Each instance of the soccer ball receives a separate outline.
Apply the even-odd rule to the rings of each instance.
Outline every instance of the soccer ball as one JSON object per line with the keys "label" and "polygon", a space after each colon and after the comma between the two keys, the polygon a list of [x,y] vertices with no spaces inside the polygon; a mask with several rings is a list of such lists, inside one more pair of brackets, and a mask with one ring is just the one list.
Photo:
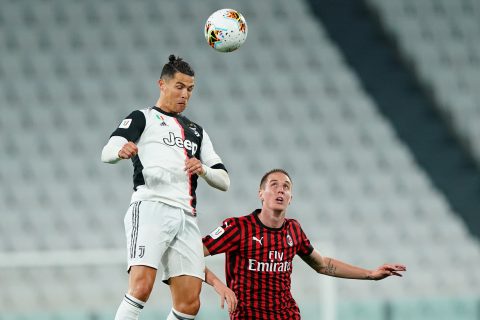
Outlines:
{"label": "soccer ball", "polygon": [[214,49],[220,52],[231,52],[239,48],[246,40],[248,31],[246,21],[242,15],[238,11],[231,9],[220,9],[212,14],[207,20],[205,24],[205,37],[209,45]]}

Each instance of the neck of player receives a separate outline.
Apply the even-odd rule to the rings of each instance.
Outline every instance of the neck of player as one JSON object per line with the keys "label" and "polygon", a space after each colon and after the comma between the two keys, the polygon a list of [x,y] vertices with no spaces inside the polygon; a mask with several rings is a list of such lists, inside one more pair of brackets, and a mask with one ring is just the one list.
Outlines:
{"label": "neck of player", "polygon": [[156,103],[155,106],[165,112],[168,113],[178,114],[178,110],[174,110],[176,109],[170,106],[172,105],[170,104],[166,101],[162,100],[164,99],[159,98]]}
{"label": "neck of player", "polygon": [[264,207],[262,207],[262,209],[258,216],[261,222],[266,226],[270,228],[281,228],[283,225],[285,218],[285,210],[276,210],[268,209]]}

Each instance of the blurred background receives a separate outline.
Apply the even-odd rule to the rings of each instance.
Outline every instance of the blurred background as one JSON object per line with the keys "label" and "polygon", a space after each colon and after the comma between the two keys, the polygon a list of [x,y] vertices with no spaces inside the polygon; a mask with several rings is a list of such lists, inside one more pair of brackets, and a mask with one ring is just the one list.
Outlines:
{"label": "blurred background", "polygon": [[[123,221],[132,190],[132,165],[128,160],[112,166],[100,162],[101,149],[121,120],[133,110],[154,105],[159,94],[156,82],[171,52],[184,58],[196,71],[196,89],[185,114],[206,129],[230,173],[231,189],[223,194],[200,182],[198,189],[199,226],[203,235],[209,233],[226,217],[248,214],[260,205],[256,195],[260,177],[269,169],[279,167],[289,170],[294,182],[294,200],[287,216],[300,220],[306,233],[322,253],[370,269],[389,261],[407,264],[406,276],[377,282],[332,279],[319,276],[298,259],[294,264],[293,290],[304,319],[351,320],[480,319],[480,0],[246,0],[240,1],[206,0],[98,0],[0,0],[0,299],[0,319],[112,319],[127,287],[126,254]],[[207,46],[203,33],[205,20],[213,11],[229,7],[240,11],[248,21],[248,41],[235,53],[221,54]],[[164,319],[171,306],[168,288],[159,281],[140,319]],[[212,288],[204,286],[199,319],[229,319]],[[223,275],[223,257],[208,257],[207,264]]]}

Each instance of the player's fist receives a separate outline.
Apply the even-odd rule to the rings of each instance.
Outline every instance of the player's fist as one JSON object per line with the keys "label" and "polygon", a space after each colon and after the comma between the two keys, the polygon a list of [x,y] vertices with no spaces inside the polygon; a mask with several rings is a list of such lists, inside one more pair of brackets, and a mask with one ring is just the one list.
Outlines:
{"label": "player's fist", "polygon": [[130,141],[124,145],[123,146],[118,153],[119,158],[124,159],[129,159],[135,156],[138,152],[138,147],[132,142]]}
{"label": "player's fist", "polygon": [[193,157],[191,158],[190,158],[185,161],[185,172],[186,170],[188,174],[193,175],[191,174],[204,175],[205,173],[202,164],[200,160],[194,157]]}

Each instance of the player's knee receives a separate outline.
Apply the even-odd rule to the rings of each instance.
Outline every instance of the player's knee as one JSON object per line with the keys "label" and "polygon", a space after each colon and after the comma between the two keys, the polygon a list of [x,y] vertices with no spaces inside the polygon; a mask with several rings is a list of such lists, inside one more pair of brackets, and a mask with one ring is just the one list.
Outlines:
{"label": "player's knee", "polygon": [[195,296],[191,295],[193,296],[187,297],[178,303],[176,304],[175,309],[179,311],[180,312],[191,315],[195,315],[199,312],[200,306],[200,300],[199,296]]}
{"label": "player's knee", "polygon": [[147,301],[153,288],[153,283],[150,282],[145,280],[138,280],[140,281],[135,281],[135,283],[130,286],[129,290],[129,294],[138,299],[142,301]]}

